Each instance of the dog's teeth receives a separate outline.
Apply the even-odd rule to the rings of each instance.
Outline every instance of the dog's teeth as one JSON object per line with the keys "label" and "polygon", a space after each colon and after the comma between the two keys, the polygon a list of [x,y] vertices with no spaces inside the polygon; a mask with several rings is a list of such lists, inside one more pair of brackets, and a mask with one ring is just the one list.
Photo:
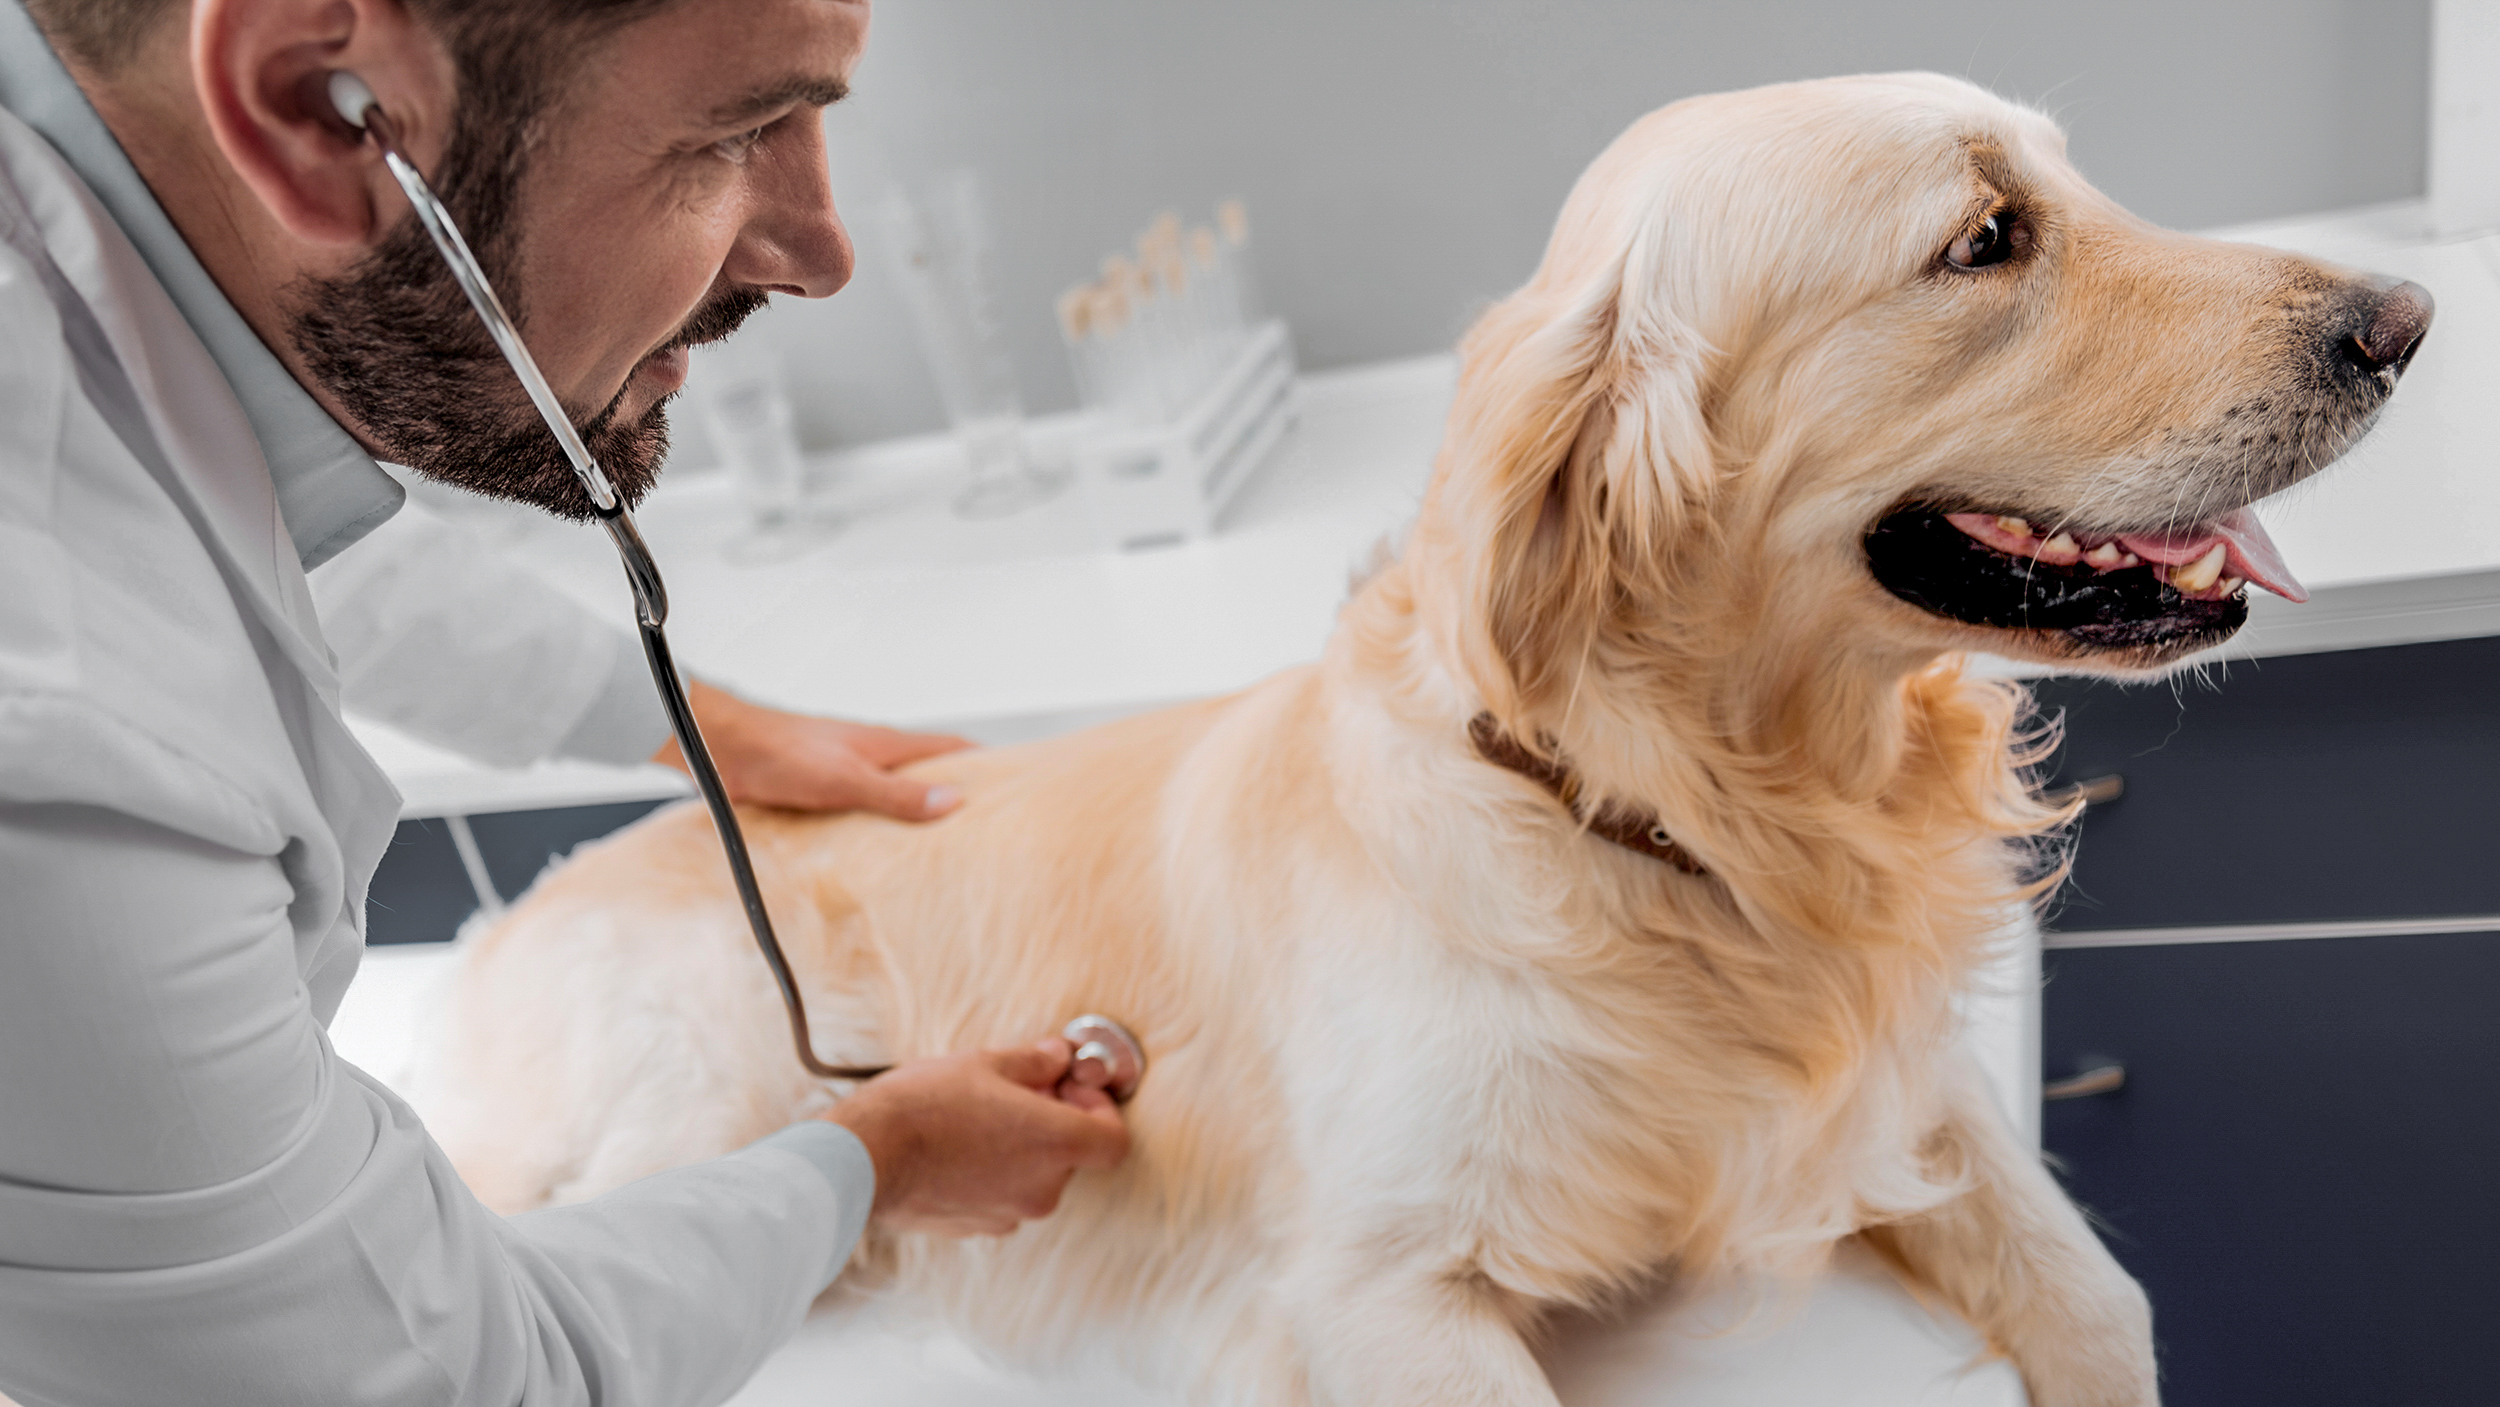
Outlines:
{"label": "dog's teeth", "polygon": [[2247,583],[2244,579],[2236,578],[2224,578],[2221,582],[2221,591],[2223,595],[2232,596],[2244,594]]}
{"label": "dog's teeth", "polygon": [[2200,594],[2212,588],[2220,577],[2227,558],[2227,550],[2223,544],[2217,543],[2208,552],[2191,564],[2173,568],[2170,579],[2172,585],[2186,594]]}
{"label": "dog's teeth", "polygon": [[2032,529],[2025,518],[2009,516],[1998,516],[1995,521],[1995,526],[2008,534],[2019,537],[2029,537]]}
{"label": "dog's teeth", "polygon": [[2104,542],[2086,553],[2084,559],[2097,568],[2106,570],[2118,567],[2124,554],[2114,542]]}
{"label": "dog's teeth", "polygon": [[2081,556],[2080,544],[2069,534],[2061,530],[2046,541],[2038,556],[2056,563],[2071,563]]}

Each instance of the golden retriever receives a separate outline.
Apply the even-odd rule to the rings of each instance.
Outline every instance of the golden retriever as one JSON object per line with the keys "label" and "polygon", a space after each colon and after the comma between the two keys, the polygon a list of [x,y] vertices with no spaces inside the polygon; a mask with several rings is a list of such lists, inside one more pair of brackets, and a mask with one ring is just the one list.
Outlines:
{"label": "golden retriever", "polygon": [[[2081,180],[2048,119],[1947,77],[1899,74],[1786,85],[1678,102],[1633,125],[1579,180],[1534,278],[1475,325],[1432,486],[1404,551],[1357,589],[1322,660],[1239,693],[1054,741],[926,764],[971,800],[934,826],[752,813],[749,833],[829,1058],[893,1059],[1030,1040],[1086,1009],[1124,1018],[1152,1053],[1123,1169],[1077,1179],[1058,1214],[993,1243],[874,1239],[861,1258],[1000,1345],[1129,1342],[1139,1365],[1194,1401],[1423,1407],[1554,1402],[1525,1342],[1549,1307],[1593,1303],[1660,1274],[1811,1273],[1843,1237],[1860,1236],[2014,1359],[2040,1407],[2157,1400],[2148,1304],[1954,1054],[1954,1001],[2013,907],[2039,893],[2061,811],[2033,795],[2023,691],[1964,673],[1962,649],[2140,674],[2224,639],[2244,621],[2246,583],[2299,593],[2245,506],[2336,458],[2382,406],[2430,315],[2420,289],[2147,227]],[[701,810],[680,806],[573,857],[468,948],[449,1048],[423,1102],[467,1177],[503,1209],[576,1198],[743,1144],[832,1097],[799,1071]]]}

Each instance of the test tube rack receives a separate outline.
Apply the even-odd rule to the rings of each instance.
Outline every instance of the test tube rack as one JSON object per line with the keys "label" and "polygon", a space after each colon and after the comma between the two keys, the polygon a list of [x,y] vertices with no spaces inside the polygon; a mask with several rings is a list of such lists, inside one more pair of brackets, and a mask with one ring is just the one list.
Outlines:
{"label": "test tube rack", "polygon": [[1139,424],[1111,416],[1090,417],[1071,442],[1071,459],[1103,546],[1133,550],[1172,545],[1209,535],[1223,511],[1298,420],[1299,403],[1291,339],[1281,319],[1255,325],[1238,343],[1229,361],[1183,412],[1163,423]]}

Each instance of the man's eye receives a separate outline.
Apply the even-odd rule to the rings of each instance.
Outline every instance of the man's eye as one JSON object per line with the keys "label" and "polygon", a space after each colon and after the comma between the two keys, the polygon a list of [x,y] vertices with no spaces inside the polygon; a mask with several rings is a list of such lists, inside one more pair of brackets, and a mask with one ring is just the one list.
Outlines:
{"label": "man's eye", "polygon": [[767,130],[763,127],[758,127],[714,143],[714,150],[720,155],[733,162],[742,162],[754,146],[758,144]]}
{"label": "man's eye", "polygon": [[2019,220],[2007,220],[2001,212],[1989,215],[1979,227],[1957,238],[1944,252],[1945,261],[1955,267],[1969,269],[1989,267],[2003,262],[2017,253],[2027,244],[2027,230]]}

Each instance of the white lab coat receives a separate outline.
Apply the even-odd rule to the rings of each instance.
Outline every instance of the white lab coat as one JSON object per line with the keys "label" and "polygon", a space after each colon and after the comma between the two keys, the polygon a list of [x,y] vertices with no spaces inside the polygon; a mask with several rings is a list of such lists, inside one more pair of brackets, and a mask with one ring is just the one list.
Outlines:
{"label": "white lab coat", "polygon": [[[397,794],[340,720],[341,683],[304,572],[388,518],[398,493],[281,370],[214,290],[15,3],[0,0],[0,699],[0,1389],[29,1407],[131,1403],[689,1403],[718,1401],[785,1335],[850,1253],[874,1189],[864,1149],[832,1124],[805,1123],[730,1157],[652,1179],[583,1205],[504,1221],[480,1208],[403,1102],[332,1052],[323,1029],[361,957],[365,886],[397,819]],[[603,686],[584,691],[558,742],[588,717]]]}
{"label": "white lab coat", "polygon": [[515,767],[558,756],[619,765],[646,762],[670,735],[640,644],[619,625],[603,622],[477,534],[412,499],[388,521],[310,575],[323,629],[336,655],[347,712],[386,723],[426,742],[496,766]]}

